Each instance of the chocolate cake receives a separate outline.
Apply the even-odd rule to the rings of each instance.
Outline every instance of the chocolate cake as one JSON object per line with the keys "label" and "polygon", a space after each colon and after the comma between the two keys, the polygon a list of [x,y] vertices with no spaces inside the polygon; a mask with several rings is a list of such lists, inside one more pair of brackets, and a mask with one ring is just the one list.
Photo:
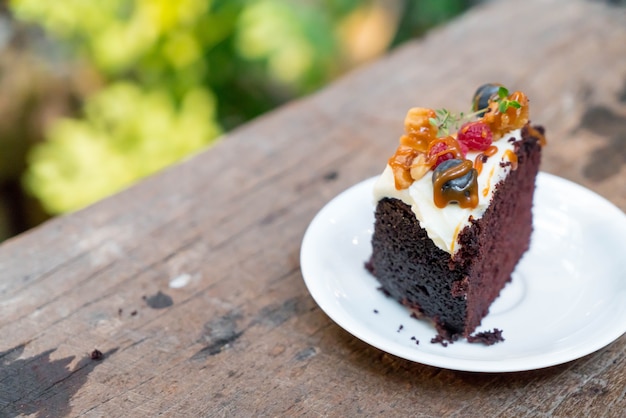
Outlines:
{"label": "chocolate cake", "polygon": [[509,93],[500,85],[485,85],[478,90],[474,108],[475,112],[459,131],[450,133],[449,121],[462,119],[445,111],[417,108],[410,110],[405,121],[405,133],[400,140],[400,145],[375,186],[376,209],[371,258],[365,266],[378,280],[384,292],[406,306],[418,317],[432,319],[437,330],[437,342],[464,337],[471,341],[491,340],[471,336],[494,300],[508,281],[519,260],[528,248],[532,229],[532,201],[544,137],[542,127],[532,127],[528,120],[528,100],[522,92]]}

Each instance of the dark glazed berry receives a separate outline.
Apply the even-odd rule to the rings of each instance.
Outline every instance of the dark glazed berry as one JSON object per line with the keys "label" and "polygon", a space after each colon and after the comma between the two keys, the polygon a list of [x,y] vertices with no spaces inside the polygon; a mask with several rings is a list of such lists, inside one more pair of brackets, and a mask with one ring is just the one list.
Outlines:
{"label": "dark glazed berry", "polygon": [[435,170],[435,174],[438,174],[445,171],[446,170],[456,166],[462,163],[462,160],[458,159],[448,159],[450,160],[443,161]]}
{"label": "dark glazed berry", "polygon": [[445,161],[434,170],[433,177],[433,201],[437,207],[442,208],[446,206],[450,203],[457,203],[462,208],[475,208],[478,203],[478,194],[477,171],[473,166],[472,161],[468,160],[453,159]]}
{"label": "dark glazed berry", "polygon": [[[474,182],[476,177],[476,170],[471,169],[464,175],[449,180],[442,185],[443,191],[450,190],[469,196],[470,188]],[[457,166],[463,163],[463,161],[459,159],[449,159],[439,164],[435,170],[434,169],[433,182],[434,182],[436,178],[447,170]]]}
{"label": "dark glazed berry", "polygon": [[[473,97],[473,111],[477,112],[477,111],[488,108],[490,98],[491,99],[497,97],[499,88],[503,85],[496,83],[489,83],[481,86],[477,89]],[[478,116],[482,116],[485,112],[481,112]]]}

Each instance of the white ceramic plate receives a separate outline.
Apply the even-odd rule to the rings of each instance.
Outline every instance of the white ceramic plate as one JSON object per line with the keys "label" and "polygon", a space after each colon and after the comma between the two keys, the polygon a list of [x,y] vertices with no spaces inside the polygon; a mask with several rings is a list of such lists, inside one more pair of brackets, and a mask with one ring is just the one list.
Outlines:
{"label": "white ceramic plate", "polygon": [[301,249],[301,269],[308,289],[321,308],[338,324],[350,333],[375,347],[405,359],[448,369],[484,372],[512,372],[547,367],[576,359],[602,348],[621,336],[626,330],[626,215],[602,197],[574,183],[546,173],[539,173],[534,204],[534,228],[530,248],[518,265],[511,283],[506,286],[477,331],[501,328],[505,341],[489,347],[460,340],[446,347],[429,342],[437,333],[429,322],[412,319],[408,310],[378,290],[379,284],[363,267],[371,252],[370,242],[374,220],[372,194],[374,179],[364,181],[343,192],[326,205],[314,218],[304,236]]}

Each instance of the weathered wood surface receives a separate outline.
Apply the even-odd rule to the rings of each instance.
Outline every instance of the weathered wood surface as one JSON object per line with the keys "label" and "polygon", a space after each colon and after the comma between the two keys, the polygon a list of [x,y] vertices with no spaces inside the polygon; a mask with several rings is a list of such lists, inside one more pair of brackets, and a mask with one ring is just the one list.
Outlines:
{"label": "weathered wood surface", "polygon": [[[130,189],[78,213],[56,219],[0,245],[0,416],[275,416],[286,415],[357,416],[621,416],[626,408],[626,336],[583,359],[542,370],[503,374],[466,373],[435,368],[406,361],[372,348],[335,325],[316,305],[305,288],[299,268],[299,249],[304,230],[316,212],[341,190],[382,170],[385,160],[395,148],[406,109],[415,105],[463,109],[477,84],[495,80],[526,91],[531,98],[533,120],[547,126],[549,138],[542,169],[585,185],[626,210],[626,8],[598,1],[534,0],[493,2],[473,10],[451,24],[328,87],[314,96],[288,105],[233,132],[217,146]],[[98,361],[88,358],[95,347],[105,356]],[[622,256],[625,248],[606,248]]]}

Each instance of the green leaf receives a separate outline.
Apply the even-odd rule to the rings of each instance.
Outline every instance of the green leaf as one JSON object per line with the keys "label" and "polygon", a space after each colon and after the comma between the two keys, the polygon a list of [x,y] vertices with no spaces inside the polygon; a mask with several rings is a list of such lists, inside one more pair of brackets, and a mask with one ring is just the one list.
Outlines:
{"label": "green leaf", "polygon": [[508,97],[509,93],[507,88],[503,86],[500,86],[498,90],[498,95],[500,99],[504,99]]}

